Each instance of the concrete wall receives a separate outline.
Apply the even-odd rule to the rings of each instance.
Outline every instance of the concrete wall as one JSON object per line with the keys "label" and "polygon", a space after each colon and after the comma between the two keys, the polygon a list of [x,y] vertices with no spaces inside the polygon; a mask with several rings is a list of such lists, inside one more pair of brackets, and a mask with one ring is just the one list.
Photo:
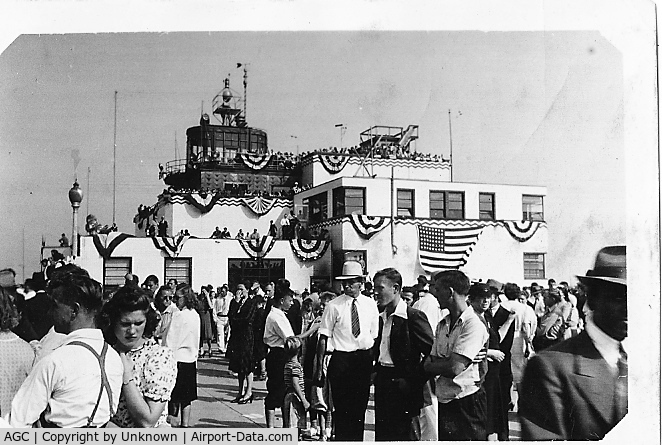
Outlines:
{"label": "concrete wall", "polygon": [[[461,270],[473,279],[483,279],[494,278],[502,282],[515,282],[521,286],[528,285],[533,281],[540,282],[544,280],[525,280],[523,272],[523,253],[546,253],[548,245],[547,227],[540,227],[532,238],[524,243],[513,239],[504,226],[485,226],[469,257],[468,262]],[[385,228],[368,241],[360,237],[349,222],[345,222],[340,229],[342,233],[342,250],[367,250],[367,270],[371,277],[379,270],[388,267],[395,267],[402,274],[405,286],[415,284],[417,275],[426,274],[418,259],[418,236],[415,224],[394,224],[394,243],[398,252],[393,255],[391,245],[391,225]],[[338,230],[340,224],[328,229],[332,234]]]}

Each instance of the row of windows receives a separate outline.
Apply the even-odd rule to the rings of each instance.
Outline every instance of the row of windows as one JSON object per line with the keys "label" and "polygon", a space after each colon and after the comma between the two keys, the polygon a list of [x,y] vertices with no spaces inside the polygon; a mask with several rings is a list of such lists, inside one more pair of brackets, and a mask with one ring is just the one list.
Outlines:
{"label": "row of windows", "polygon": [[[429,191],[429,217],[436,219],[465,219],[465,205],[464,192],[458,191]],[[332,190],[333,217],[348,215],[354,213],[365,214],[365,188],[351,187],[339,187]],[[522,195],[522,220],[544,221],[543,202],[543,196],[531,195]],[[328,218],[327,199],[327,191],[308,198],[309,223],[318,223]],[[415,191],[411,189],[397,189],[397,216],[412,218],[416,216],[415,201]],[[495,220],[495,193],[481,193],[479,195],[479,220]]]}
{"label": "row of windows", "polygon": [[[256,281],[262,283],[275,282],[280,278],[285,278],[285,259],[264,259],[260,260],[238,259],[228,259],[228,283],[233,289],[239,282]],[[124,285],[124,278],[127,273],[132,273],[132,259],[127,257],[105,259],[104,265],[104,286],[110,288],[118,287]],[[192,277],[192,258],[164,258],[164,284],[172,279],[176,279],[178,283],[191,283]]]}
{"label": "row of windows", "polygon": [[[262,283],[274,282],[279,278],[285,277],[285,260],[279,259],[255,261],[242,259],[228,259],[229,273],[228,282],[233,287],[238,283],[248,280],[252,281],[256,280]],[[104,267],[104,287],[118,287],[124,284],[124,276],[132,271],[132,258],[110,258],[105,260]],[[191,283],[192,258],[164,258],[164,284],[174,278],[179,283]],[[524,279],[545,279],[545,253],[524,253],[523,261],[524,267]],[[359,261],[365,266],[367,262],[366,251],[344,251],[334,252],[334,276],[341,273],[337,271],[347,259]]]}

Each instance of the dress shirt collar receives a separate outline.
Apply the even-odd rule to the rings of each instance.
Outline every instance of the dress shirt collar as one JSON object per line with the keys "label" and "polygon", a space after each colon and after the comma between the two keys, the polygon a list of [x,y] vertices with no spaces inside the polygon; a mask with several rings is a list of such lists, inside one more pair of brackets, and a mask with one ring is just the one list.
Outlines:
{"label": "dress shirt collar", "polygon": [[[393,315],[399,317],[403,319],[408,319],[407,310],[407,306],[406,302],[402,299],[400,299],[394,311],[391,315]],[[389,316],[387,316],[386,311],[383,311],[380,315],[385,322],[387,320]]]}
{"label": "dress shirt collar", "polygon": [[608,364],[614,368],[616,368],[620,357],[620,351],[619,346],[622,346],[622,342],[617,341],[608,335],[597,326],[589,315],[586,319],[586,331],[598,351]]}
{"label": "dress shirt collar", "polygon": [[286,317],[286,316],[285,312],[281,309],[274,306],[271,307],[271,312],[272,312],[276,313],[273,315],[278,315]]}
{"label": "dress shirt collar", "polygon": [[63,342],[62,346],[74,341],[83,341],[87,340],[98,341],[104,341],[103,335],[101,329],[91,328],[86,328],[84,329],[79,329],[67,334]]}

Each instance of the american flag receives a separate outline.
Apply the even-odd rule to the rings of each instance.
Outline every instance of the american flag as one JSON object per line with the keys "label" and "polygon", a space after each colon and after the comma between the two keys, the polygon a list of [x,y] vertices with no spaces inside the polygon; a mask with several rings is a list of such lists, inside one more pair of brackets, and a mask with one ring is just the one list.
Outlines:
{"label": "american flag", "polygon": [[431,273],[442,270],[457,269],[465,264],[483,228],[479,226],[452,228],[443,228],[418,225],[419,243],[419,260],[423,268],[426,272]]}

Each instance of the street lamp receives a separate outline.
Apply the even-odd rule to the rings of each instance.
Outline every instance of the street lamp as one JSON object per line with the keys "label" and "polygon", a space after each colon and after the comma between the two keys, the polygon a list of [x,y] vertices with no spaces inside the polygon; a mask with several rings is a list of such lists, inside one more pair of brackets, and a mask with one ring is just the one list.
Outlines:
{"label": "street lamp", "polygon": [[72,255],[75,259],[76,255],[78,246],[78,226],[77,222],[78,216],[78,210],[82,201],[83,197],[83,193],[77,181],[75,181],[72,188],[70,189],[68,194],[69,198],[72,208],[73,212],[72,219]]}

